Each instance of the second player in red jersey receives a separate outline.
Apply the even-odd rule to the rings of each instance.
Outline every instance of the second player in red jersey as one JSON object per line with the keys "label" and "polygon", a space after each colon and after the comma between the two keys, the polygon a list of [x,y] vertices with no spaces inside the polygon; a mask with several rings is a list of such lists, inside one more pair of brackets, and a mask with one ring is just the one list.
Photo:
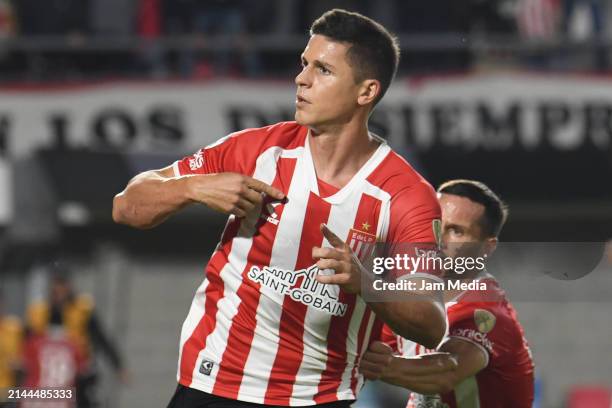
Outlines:
{"label": "second player in red jersey", "polygon": [[[383,339],[397,349],[401,356],[386,360],[393,350],[381,343],[374,343],[360,365],[367,378],[381,378],[387,382],[413,390],[408,403],[408,408],[454,408],[475,407],[498,408],[531,408],[534,396],[534,368],[529,349],[515,311],[494,277],[483,270],[459,275],[449,272],[449,279],[478,283],[479,290],[445,290],[445,300],[448,318],[448,332],[441,345],[432,350],[393,334],[391,330],[385,327]],[[496,195],[482,183],[466,180],[455,180],[443,184],[439,189],[442,212],[442,239],[445,253],[450,256],[488,256],[495,250],[498,235],[506,218],[506,208]]]}

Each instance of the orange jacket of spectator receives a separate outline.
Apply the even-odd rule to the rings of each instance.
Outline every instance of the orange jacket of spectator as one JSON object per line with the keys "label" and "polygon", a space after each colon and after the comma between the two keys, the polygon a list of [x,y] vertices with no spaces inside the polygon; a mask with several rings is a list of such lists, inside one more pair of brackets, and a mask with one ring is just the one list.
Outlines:
{"label": "orange jacket of spectator", "polygon": [[[21,365],[23,335],[22,324],[18,318],[10,316],[0,317],[0,390],[16,386],[15,370]],[[2,401],[4,396],[0,394],[0,401]]]}
{"label": "orange jacket of spectator", "polygon": [[[73,301],[69,302],[64,306],[62,314],[63,325],[69,339],[77,346],[79,353],[87,358],[90,354],[91,348],[90,340],[88,332],[88,325],[92,315],[94,307],[93,299],[89,296],[85,295],[81,295],[76,297]],[[34,334],[41,335],[45,333],[49,325],[50,315],[50,305],[47,301],[42,301],[31,304],[28,308],[27,316],[29,328],[33,331]]]}

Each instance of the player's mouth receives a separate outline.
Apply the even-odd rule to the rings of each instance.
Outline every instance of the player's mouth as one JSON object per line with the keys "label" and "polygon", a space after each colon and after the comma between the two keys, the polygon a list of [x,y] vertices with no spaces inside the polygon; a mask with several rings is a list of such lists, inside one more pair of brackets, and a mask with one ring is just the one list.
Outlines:
{"label": "player's mouth", "polygon": [[311,104],[309,103],[311,102],[301,96],[300,95],[296,95],[296,106],[301,107],[299,106],[303,106],[307,104]]}

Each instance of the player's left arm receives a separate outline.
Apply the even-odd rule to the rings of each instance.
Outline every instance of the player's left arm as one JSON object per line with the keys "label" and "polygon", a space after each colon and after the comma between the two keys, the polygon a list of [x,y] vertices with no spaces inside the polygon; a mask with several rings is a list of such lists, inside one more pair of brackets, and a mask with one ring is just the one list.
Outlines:
{"label": "player's left arm", "polygon": [[[446,320],[441,291],[419,290],[412,290],[402,294],[402,300],[378,302],[366,300],[370,308],[397,334],[432,349],[437,347],[446,332]],[[387,242],[391,243],[393,253],[415,251],[416,246],[424,245],[430,248],[435,245],[436,239],[433,229],[433,221],[440,218],[440,208],[434,190],[423,180],[406,189],[395,196],[391,203],[390,224]],[[366,270],[359,260],[355,257],[348,245],[341,240],[326,227],[321,227],[324,235],[333,248],[313,248],[313,255],[320,269],[333,269],[336,273],[331,276],[317,276],[318,281],[327,284],[338,284],[345,292],[361,294],[361,287],[371,287],[371,283],[363,280],[373,281],[375,277],[371,271]],[[439,278],[425,274],[401,278],[413,281],[416,288],[421,288],[421,281]]]}
{"label": "player's left arm", "polygon": [[[441,293],[434,291],[418,291],[414,290],[403,294],[402,301],[391,301],[383,302],[366,300],[372,311],[396,333],[403,337],[417,342],[429,348],[436,348],[443,337],[446,330],[446,319]],[[317,261],[317,266],[321,269],[331,269],[335,271],[334,275],[317,275],[316,279],[320,282],[326,284],[336,284],[349,293],[361,295],[362,279],[374,279],[372,273],[365,268],[353,253],[349,246],[332,232],[326,225],[322,225],[321,229],[325,237],[334,248],[326,248],[314,247],[312,255]],[[423,280],[419,277],[412,280]]]}

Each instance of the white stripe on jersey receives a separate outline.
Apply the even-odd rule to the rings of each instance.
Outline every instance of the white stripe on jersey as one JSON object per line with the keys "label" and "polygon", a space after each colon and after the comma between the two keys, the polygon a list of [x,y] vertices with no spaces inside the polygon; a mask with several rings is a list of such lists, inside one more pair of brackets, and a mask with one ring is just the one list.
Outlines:
{"label": "white stripe on jersey", "polygon": [[[284,296],[261,284],[261,294],[256,314],[257,318],[257,324],[254,331],[254,337],[244,369],[244,374],[237,399],[256,403],[263,404],[271,371],[275,361],[279,342],[279,330]],[[303,147],[292,151],[282,151],[282,157],[290,158],[294,157],[298,158],[287,196],[292,204],[285,206],[278,226],[269,264],[280,268],[293,269],[297,259],[300,235],[302,229],[310,191],[306,188],[303,154]]]}
{"label": "white stripe on jersey", "polygon": [[366,310],[366,305],[361,297],[357,297],[352,317],[349,326],[348,335],[346,340],[347,360],[348,364],[343,374],[341,382],[337,394],[338,399],[346,399],[347,397],[351,399],[356,399],[357,396],[352,393],[351,384],[354,364],[358,346],[358,332]]}
{"label": "white stripe on jersey", "polygon": [[206,301],[205,292],[209,282],[206,277],[196,291],[187,317],[184,322],[181,329],[179,355],[177,373],[177,381],[180,381],[180,369],[182,358],[182,353],[184,345],[191,336],[196,328],[198,324],[205,314],[205,299]]}

